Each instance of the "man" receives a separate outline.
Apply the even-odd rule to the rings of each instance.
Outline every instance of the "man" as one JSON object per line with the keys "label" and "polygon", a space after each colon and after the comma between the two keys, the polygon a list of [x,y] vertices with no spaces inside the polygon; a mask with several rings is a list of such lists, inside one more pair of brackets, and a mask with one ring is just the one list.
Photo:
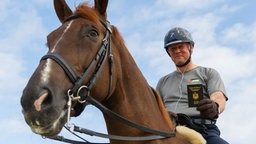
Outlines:
{"label": "man", "polygon": [[190,33],[185,29],[177,27],[170,30],[166,35],[164,41],[164,46],[167,53],[170,57],[176,66],[176,71],[173,72],[165,76],[160,79],[157,85],[157,90],[161,96],[167,110],[174,113],[179,114],[185,115],[189,116],[192,120],[194,124],[202,126],[205,128],[205,132],[201,133],[206,140],[208,144],[227,144],[227,142],[220,137],[220,132],[218,128],[215,124],[218,117],[224,111],[227,99],[226,94],[225,88],[222,80],[219,74],[215,69],[198,66],[192,62],[191,56],[194,48],[194,42]]}

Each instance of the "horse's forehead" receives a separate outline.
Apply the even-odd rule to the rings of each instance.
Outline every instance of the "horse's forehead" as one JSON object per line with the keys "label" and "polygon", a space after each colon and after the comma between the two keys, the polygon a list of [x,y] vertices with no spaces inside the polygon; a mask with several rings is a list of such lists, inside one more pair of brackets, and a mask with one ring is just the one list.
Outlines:
{"label": "horse's forehead", "polygon": [[[55,52],[57,46],[64,38],[67,32],[70,28],[73,22],[73,20],[70,21],[64,24],[59,28],[48,35],[47,39],[48,41],[48,47],[52,49],[49,51],[54,52]],[[53,43],[53,44],[51,43],[52,41]],[[53,41],[54,39],[54,43]]]}
{"label": "horse's forehead", "polygon": [[77,33],[75,32],[81,32],[82,28],[83,27],[88,26],[92,26],[100,31],[98,32],[100,33],[104,33],[105,29],[105,27],[101,24],[99,20],[96,22],[86,19],[82,17],[77,17],[79,18],[72,19],[63,23],[60,27],[49,34],[47,38],[47,44],[50,49],[54,49],[50,51],[53,52],[53,51],[60,42],[70,41]]}
{"label": "horse's forehead", "polygon": [[[89,23],[92,24],[102,30],[99,31],[103,31],[104,30],[104,26],[101,24],[100,19],[101,19],[98,13],[93,7],[89,7],[87,3],[85,3],[80,5],[79,5],[71,16],[66,19],[62,25],[62,26],[53,32],[56,32],[58,36],[57,36],[58,38],[60,34],[58,33],[65,33],[67,31],[71,28],[74,29],[79,29],[81,26],[87,24],[85,23]],[[71,20],[72,22],[72,26],[66,23],[70,23]],[[50,41],[52,37],[51,36],[48,40],[49,43],[49,39]],[[53,38],[56,38],[56,36],[53,36]],[[62,38],[64,35],[62,34]],[[73,22],[74,20],[76,22]]]}

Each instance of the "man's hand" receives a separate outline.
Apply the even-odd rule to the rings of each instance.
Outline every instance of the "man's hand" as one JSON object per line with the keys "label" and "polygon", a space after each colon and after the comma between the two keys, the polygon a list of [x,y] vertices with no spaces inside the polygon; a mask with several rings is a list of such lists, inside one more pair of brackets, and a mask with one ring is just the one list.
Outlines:
{"label": "man's hand", "polygon": [[218,108],[218,104],[213,101],[209,99],[204,99],[200,101],[199,101],[198,105],[197,110],[200,111],[200,115],[205,118],[210,119],[214,119],[218,118],[219,113]]}

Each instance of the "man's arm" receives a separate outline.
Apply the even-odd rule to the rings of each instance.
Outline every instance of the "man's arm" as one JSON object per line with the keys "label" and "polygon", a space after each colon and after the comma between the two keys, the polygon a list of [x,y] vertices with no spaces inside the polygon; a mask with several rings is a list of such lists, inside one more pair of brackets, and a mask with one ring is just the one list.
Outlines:
{"label": "man's arm", "polygon": [[226,103],[226,98],[224,94],[220,91],[217,91],[215,92],[210,95],[210,99],[215,102],[218,103],[220,112],[221,113],[224,111]]}

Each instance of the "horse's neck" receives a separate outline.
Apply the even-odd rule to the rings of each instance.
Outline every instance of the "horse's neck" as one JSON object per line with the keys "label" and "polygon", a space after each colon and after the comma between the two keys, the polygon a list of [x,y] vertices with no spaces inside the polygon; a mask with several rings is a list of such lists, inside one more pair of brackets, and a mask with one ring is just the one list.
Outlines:
{"label": "horse's neck", "polygon": [[[153,92],[134,61],[130,55],[128,55],[128,58],[122,58],[122,66],[123,64],[122,71],[120,77],[117,82],[116,89],[114,93],[111,97],[108,106],[111,109],[122,116],[132,121],[145,126],[155,129],[165,131],[170,131],[170,125],[167,124],[163,116]],[[132,128],[114,120],[111,118],[105,116],[106,122],[108,129],[109,133],[113,134],[130,135],[141,135],[146,134],[139,130]]]}

